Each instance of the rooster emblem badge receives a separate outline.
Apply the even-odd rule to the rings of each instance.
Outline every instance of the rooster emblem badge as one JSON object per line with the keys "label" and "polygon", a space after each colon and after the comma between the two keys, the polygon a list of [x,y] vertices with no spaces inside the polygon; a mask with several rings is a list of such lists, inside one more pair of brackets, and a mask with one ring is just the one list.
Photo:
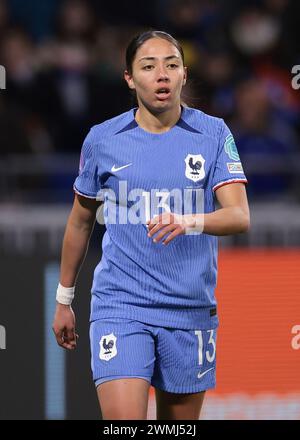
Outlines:
{"label": "rooster emblem badge", "polygon": [[185,175],[187,178],[195,182],[202,180],[205,176],[205,170],[204,166],[205,164],[205,160],[201,154],[197,155],[188,154],[185,159],[186,166]]}
{"label": "rooster emblem badge", "polygon": [[99,341],[100,349],[99,358],[107,361],[114,357],[117,353],[116,340],[117,340],[116,336],[112,333],[111,334],[105,335],[102,336],[100,342]]}

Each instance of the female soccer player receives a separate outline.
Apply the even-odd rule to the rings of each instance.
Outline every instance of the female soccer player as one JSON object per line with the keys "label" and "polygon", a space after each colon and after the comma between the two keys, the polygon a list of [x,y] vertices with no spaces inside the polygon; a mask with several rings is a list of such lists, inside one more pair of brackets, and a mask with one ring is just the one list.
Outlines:
{"label": "female soccer player", "polygon": [[[214,294],[217,271],[217,236],[245,232],[249,226],[249,211],[244,184],[246,180],[232,135],[222,119],[209,116],[200,111],[181,105],[181,91],[186,82],[187,70],[184,66],[184,54],[178,42],[169,34],[159,31],[148,31],[133,39],[127,49],[125,79],[136,95],[138,107],[93,127],[84,142],[81,155],[79,175],[74,184],[75,200],[67,225],[63,243],[60,281],[57,293],[57,305],[53,328],[58,344],[68,350],[76,347],[75,318],[71,307],[77,274],[86,252],[100,202],[104,200],[106,231],[102,244],[102,258],[95,270],[92,291],[90,336],[93,374],[103,419],[146,419],[150,383],[156,388],[157,419],[198,419],[206,390],[215,387],[217,310]],[[214,209],[214,194],[220,205],[220,209]]]}

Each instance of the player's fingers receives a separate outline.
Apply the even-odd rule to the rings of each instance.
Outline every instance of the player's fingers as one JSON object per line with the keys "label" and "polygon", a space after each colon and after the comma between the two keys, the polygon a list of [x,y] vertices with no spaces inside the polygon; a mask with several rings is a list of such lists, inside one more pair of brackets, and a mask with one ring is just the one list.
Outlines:
{"label": "player's fingers", "polygon": [[68,337],[66,328],[56,329],[58,328],[53,327],[53,331],[55,335],[56,340],[58,345],[63,348],[72,350],[73,349],[76,347],[76,343],[72,342],[69,341],[69,335]]}
{"label": "player's fingers", "polygon": [[59,346],[63,346],[64,340],[64,335],[63,337],[64,331],[64,329],[57,329],[53,328],[53,332],[54,332],[57,343]]}
{"label": "player's fingers", "polygon": [[159,223],[154,226],[152,228],[148,233],[148,236],[151,237],[158,232],[161,228],[165,226],[166,225],[161,224],[163,223]]}
{"label": "player's fingers", "polygon": [[151,230],[156,224],[161,222],[162,216],[164,214],[157,214],[159,215],[154,215],[152,219],[148,220],[146,223],[148,227],[148,230]]}
{"label": "player's fingers", "polygon": [[70,330],[69,332],[66,328],[62,336],[62,341],[59,345],[65,349],[72,350],[76,348],[76,344],[74,341],[73,336],[70,335]]}
{"label": "player's fingers", "polygon": [[67,328],[65,334],[65,342],[75,347],[76,345],[76,339],[75,328]]}
{"label": "player's fingers", "polygon": [[76,345],[66,342],[62,343],[61,345],[64,349],[73,350],[76,348]]}
{"label": "player's fingers", "polygon": [[172,213],[167,212],[165,213],[164,213],[159,216],[160,220],[155,224],[153,224],[151,229],[149,230],[148,231],[150,235],[149,234],[150,237],[157,233],[157,231],[161,229],[161,228],[174,223],[174,217]]}
{"label": "player's fingers", "polygon": [[176,237],[184,233],[183,228],[179,226],[177,226],[177,227],[163,242],[164,245],[166,245],[172,240]]}
{"label": "player's fingers", "polygon": [[175,223],[175,218],[174,213],[170,212],[164,212],[164,213],[153,217],[153,219],[148,222],[147,228],[148,226],[148,231],[150,231],[157,227],[158,224],[166,225],[170,224]]}
{"label": "player's fingers", "polygon": [[154,242],[158,242],[168,233],[173,230],[177,227],[175,224],[171,224],[164,227],[163,228],[155,237],[153,240]]}

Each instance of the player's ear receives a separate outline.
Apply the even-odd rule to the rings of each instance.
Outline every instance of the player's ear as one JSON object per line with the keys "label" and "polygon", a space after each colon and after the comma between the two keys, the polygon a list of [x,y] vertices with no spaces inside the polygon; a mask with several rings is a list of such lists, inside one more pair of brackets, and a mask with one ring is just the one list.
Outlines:
{"label": "player's ear", "polygon": [[184,72],[183,83],[183,87],[186,83],[187,79],[187,67],[184,67]]}
{"label": "player's ear", "polygon": [[128,87],[132,90],[136,89],[135,88],[133,78],[131,74],[126,70],[124,72],[124,78],[128,85]]}

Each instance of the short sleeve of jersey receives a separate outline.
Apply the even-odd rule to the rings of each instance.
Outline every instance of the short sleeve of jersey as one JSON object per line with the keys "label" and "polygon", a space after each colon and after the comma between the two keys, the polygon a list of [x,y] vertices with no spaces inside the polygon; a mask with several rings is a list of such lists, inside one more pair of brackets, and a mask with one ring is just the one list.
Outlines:
{"label": "short sleeve of jersey", "polygon": [[94,137],[93,129],[91,129],[84,141],[81,151],[79,169],[79,174],[74,183],[73,187],[75,192],[80,195],[90,198],[96,198],[98,193],[101,188],[100,181],[98,173],[98,169],[97,162],[95,158]]}
{"label": "short sleeve of jersey", "polygon": [[225,185],[238,182],[247,183],[247,180],[245,176],[233,135],[223,120],[219,140],[219,145],[218,154],[214,171],[212,185],[213,191],[215,191],[222,186]]}

